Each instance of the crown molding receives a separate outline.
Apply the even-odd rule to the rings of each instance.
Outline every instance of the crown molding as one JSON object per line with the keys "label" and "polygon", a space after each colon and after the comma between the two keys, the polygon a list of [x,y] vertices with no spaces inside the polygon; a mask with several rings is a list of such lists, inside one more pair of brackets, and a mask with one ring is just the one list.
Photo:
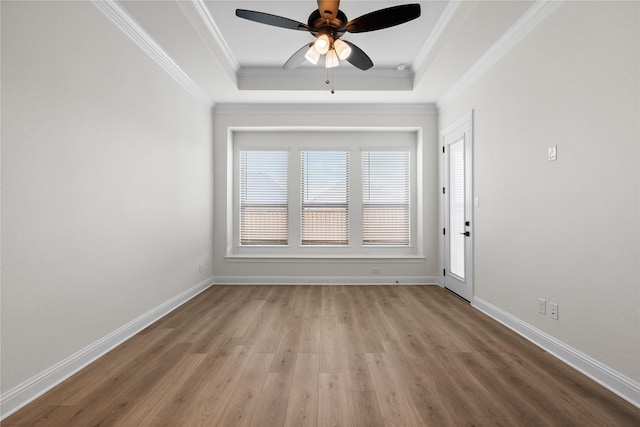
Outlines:
{"label": "crown molding", "polygon": [[459,7],[464,2],[460,1],[450,1],[436,23],[434,27],[414,61],[413,68],[415,71],[416,79],[419,79],[425,73],[421,70],[424,68],[427,57],[432,51],[441,37],[445,29],[447,28]]}
{"label": "crown molding", "polygon": [[204,105],[210,106],[213,105],[213,101],[178,65],[156,42],[119,4],[116,0],[91,0],[94,5],[114,24],[133,41],[166,72],[179,84],[195,99]]}
{"label": "crown molding", "polygon": [[562,4],[564,0],[537,0],[473,65],[469,69],[445,94],[438,99],[437,103],[438,109],[443,109],[462,94],[526,36],[540,24],[544,19],[550,15]]}
{"label": "crown molding", "polygon": [[211,15],[209,10],[203,0],[192,0],[195,7],[199,15],[222,52],[226,60],[230,63],[233,70],[237,72],[240,68],[239,64],[233,55],[229,46]]}
{"label": "crown molding", "polygon": [[356,115],[391,115],[389,116],[421,115],[425,116],[438,114],[435,104],[317,104],[275,104],[271,103],[257,104],[223,103],[218,103],[212,111],[216,114],[239,114],[248,115],[252,114],[267,115],[298,115],[321,114]]}

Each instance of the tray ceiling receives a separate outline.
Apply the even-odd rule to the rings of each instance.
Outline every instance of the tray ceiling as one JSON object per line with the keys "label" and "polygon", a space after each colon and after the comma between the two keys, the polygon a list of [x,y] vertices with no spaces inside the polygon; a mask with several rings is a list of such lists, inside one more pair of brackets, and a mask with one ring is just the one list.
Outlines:
{"label": "tray ceiling", "polygon": [[[283,29],[245,20],[235,16],[235,8],[261,11],[305,22],[317,3],[312,0],[280,1],[242,1],[208,0],[174,1],[118,1],[123,12],[178,68],[215,103],[275,102],[282,103],[434,103],[472,67],[536,2],[530,1],[421,1],[421,17],[413,21],[394,27],[372,32],[355,34],[347,33],[343,38],[357,45],[371,57],[375,67],[362,71],[343,61],[330,77],[335,85],[336,95],[330,95],[326,84],[327,70],[321,65],[306,65],[294,70],[285,70],[281,67],[292,54],[312,38],[308,32]],[[372,11],[413,1],[384,1],[342,0],[340,8],[350,20]],[[401,63],[405,70],[396,69]]]}

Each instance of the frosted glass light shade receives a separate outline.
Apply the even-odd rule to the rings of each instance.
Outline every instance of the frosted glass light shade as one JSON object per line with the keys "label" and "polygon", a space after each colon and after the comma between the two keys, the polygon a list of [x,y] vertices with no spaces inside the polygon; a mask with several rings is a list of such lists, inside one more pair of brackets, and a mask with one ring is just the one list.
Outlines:
{"label": "frosted glass light shade", "polygon": [[312,46],[307,52],[305,55],[305,57],[310,63],[314,64],[314,65],[318,63],[320,57],[320,53],[318,53],[316,49]]}
{"label": "frosted glass light shade", "polygon": [[350,55],[352,51],[352,49],[348,44],[343,41],[339,39],[334,41],[334,48],[340,60],[346,60]]}
{"label": "frosted glass light shade", "polygon": [[339,64],[339,60],[335,50],[331,49],[333,50],[328,51],[326,55],[326,68],[330,68],[337,67]]}
{"label": "frosted glass light shade", "polygon": [[319,54],[326,54],[329,49],[330,45],[330,43],[329,38],[327,34],[321,34],[316,40],[314,44],[314,47]]}

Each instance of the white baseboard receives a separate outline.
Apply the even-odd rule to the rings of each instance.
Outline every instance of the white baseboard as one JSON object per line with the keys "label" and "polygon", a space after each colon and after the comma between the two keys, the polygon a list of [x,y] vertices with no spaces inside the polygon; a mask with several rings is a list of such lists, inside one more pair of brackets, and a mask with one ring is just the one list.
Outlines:
{"label": "white baseboard", "polygon": [[261,284],[268,285],[280,284],[287,285],[311,285],[326,284],[367,285],[403,285],[408,284],[415,285],[440,284],[441,278],[437,277],[417,276],[408,276],[396,277],[371,275],[373,276],[222,276],[214,277],[214,283],[218,285],[226,284],[231,285]]}
{"label": "white baseboard", "polygon": [[57,385],[134,335],[213,285],[213,278],[209,278],[142,315],[125,325],[79,351],[21,384],[4,393],[0,397],[0,420],[4,419]]}
{"label": "white baseboard", "polygon": [[577,350],[497,307],[477,297],[473,297],[472,306],[503,324],[525,338],[579,371],[640,409],[640,384],[585,354]]}

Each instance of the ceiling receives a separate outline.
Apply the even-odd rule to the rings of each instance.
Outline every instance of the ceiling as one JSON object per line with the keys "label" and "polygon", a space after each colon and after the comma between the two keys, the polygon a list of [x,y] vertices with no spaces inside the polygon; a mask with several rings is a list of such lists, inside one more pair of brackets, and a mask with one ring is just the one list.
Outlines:
{"label": "ceiling", "polygon": [[[281,68],[285,61],[302,46],[307,44],[314,39],[307,31],[296,31],[264,25],[235,17],[235,9],[240,6],[238,1],[209,1],[205,3],[239,64],[242,68],[255,67],[272,67]],[[346,34],[343,38],[356,44],[371,56],[377,69],[395,69],[400,64],[410,65],[419,53],[426,40],[447,5],[446,1],[421,2],[421,17],[408,23],[382,30],[365,33]],[[241,2],[242,8],[280,15],[306,24],[310,13],[318,7],[314,0],[298,1],[253,1]],[[372,11],[411,2],[407,1],[362,1],[346,0],[341,3],[341,9],[350,20]],[[349,68],[355,68],[346,61],[340,64]]]}
{"label": "ceiling", "polygon": [[[453,1],[421,1],[421,16],[413,21],[394,27],[372,32],[344,35],[343,39],[354,43],[368,54],[374,63],[373,69],[362,71],[343,60],[329,75],[323,65],[305,65],[293,70],[285,70],[281,67],[292,54],[313,39],[308,32],[273,27],[235,17],[235,8],[254,10],[282,16],[305,23],[317,4],[314,0],[279,1],[171,0],[119,1],[123,12],[179,67],[180,75],[204,93],[205,98],[215,103],[436,103],[464,74],[532,5],[533,1],[499,1],[477,0]],[[339,8],[351,19],[376,10],[413,1],[382,1],[342,0]],[[331,94],[327,78],[333,82],[335,93]],[[404,70],[397,70],[399,64],[404,65]]]}

